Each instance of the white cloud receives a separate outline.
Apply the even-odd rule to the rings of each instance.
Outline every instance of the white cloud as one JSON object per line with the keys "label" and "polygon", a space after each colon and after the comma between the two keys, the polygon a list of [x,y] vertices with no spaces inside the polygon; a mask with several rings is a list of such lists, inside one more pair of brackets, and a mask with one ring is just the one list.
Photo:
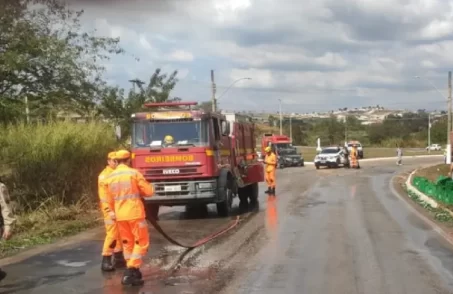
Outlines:
{"label": "white cloud", "polygon": [[142,47],[146,50],[151,50],[152,48],[152,47],[148,40],[144,34],[140,34],[139,38],[139,42]]}
{"label": "white cloud", "polygon": [[183,50],[175,50],[169,54],[168,59],[172,61],[189,62],[193,61],[194,59],[194,58],[193,54],[187,51]]}
{"label": "white cloud", "polygon": [[[141,59],[141,63],[132,63],[125,57],[111,59],[113,64],[108,69],[109,73],[115,72],[147,79],[153,68],[160,67],[168,71],[179,69],[180,82],[174,95],[191,99],[205,100],[210,98],[209,70],[215,69],[219,93],[238,78],[249,77],[253,79],[237,82],[227,95],[228,99],[222,100],[222,106],[232,108],[236,105],[253,108],[262,107],[274,108],[276,97],[282,98],[297,111],[310,110],[321,110],[327,107],[352,107],[375,104],[406,108],[445,107],[432,101],[439,101],[439,96],[430,85],[413,79],[414,75],[423,75],[444,92],[446,85],[447,72],[453,65],[453,0],[309,0],[303,1],[275,0],[185,0],[112,2],[108,5],[90,6],[74,0],[76,5],[83,6],[86,12],[86,22],[97,28],[100,34],[121,38],[124,48]],[[118,83],[125,84],[118,73]],[[273,102],[263,103],[266,99]]]}

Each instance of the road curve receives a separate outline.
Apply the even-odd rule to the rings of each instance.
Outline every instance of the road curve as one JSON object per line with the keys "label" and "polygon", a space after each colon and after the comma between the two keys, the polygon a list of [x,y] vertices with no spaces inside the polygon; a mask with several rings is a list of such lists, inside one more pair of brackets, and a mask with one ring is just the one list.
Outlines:
{"label": "road curve", "polygon": [[[100,252],[103,234],[101,229],[91,240],[83,240],[24,259],[4,266],[9,275],[0,285],[0,293],[186,293],[321,293],[385,293],[410,294],[453,293],[453,248],[407,208],[407,203],[399,199],[390,189],[390,180],[399,172],[442,159],[424,159],[407,159],[403,167],[394,166],[394,161],[364,162],[361,170],[331,169],[315,170],[313,166],[286,169],[278,171],[277,197],[260,196],[260,206],[241,214],[240,226],[226,236],[182,256],[184,251],[169,244],[152,230],[150,252],[143,269],[146,285],[140,289],[123,288],[120,284],[121,272],[103,275],[100,271]],[[169,209],[163,212],[161,224],[172,236],[188,243],[215,231],[229,223],[230,219],[217,218],[211,209],[203,215],[185,213],[180,209]],[[174,268],[183,256],[181,268]]]}

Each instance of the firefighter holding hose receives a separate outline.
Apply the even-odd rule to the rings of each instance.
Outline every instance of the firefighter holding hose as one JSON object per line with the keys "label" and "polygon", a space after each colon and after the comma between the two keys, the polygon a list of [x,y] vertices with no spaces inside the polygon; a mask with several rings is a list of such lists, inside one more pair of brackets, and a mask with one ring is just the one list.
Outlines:
{"label": "firefighter holding hose", "polygon": [[265,150],[266,154],[264,162],[266,164],[265,173],[265,179],[268,186],[268,190],[264,193],[275,195],[275,185],[276,187],[275,179],[277,160],[277,158],[275,154],[272,150],[270,146],[269,146],[265,148]]}
{"label": "firefighter holding hose", "polygon": [[142,263],[142,259],[147,253],[149,246],[149,240],[148,225],[145,216],[145,210],[142,198],[148,198],[153,196],[154,192],[153,186],[147,182],[143,175],[138,171],[130,167],[130,152],[126,150],[121,150],[115,153],[115,158],[118,164],[116,168],[104,181],[104,188],[106,189],[109,206],[115,208],[111,218],[116,220],[124,251],[124,255],[127,261],[127,268],[122,279],[122,285],[139,286],[144,284],[140,270]]}

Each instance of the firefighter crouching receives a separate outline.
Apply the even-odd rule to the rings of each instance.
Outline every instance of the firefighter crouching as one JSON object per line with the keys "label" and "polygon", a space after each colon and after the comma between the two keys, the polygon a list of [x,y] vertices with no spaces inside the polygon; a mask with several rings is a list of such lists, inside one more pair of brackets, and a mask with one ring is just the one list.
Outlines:
{"label": "firefighter crouching", "polygon": [[103,181],[113,172],[117,165],[115,158],[116,152],[110,152],[107,157],[107,164],[108,164],[98,177],[98,191],[100,203],[100,207],[103,215],[106,233],[102,251],[102,260],[101,267],[102,271],[112,271],[116,268],[125,267],[126,265],[122,250],[122,245],[116,222],[111,216],[114,216],[113,207],[110,208],[106,192],[103,185]]}
{"label": "firefighter crouching", "polygon": [[276,168],[277,162],[277,158],[274,152],[273,153],[271,147],[267,146],[265,149],[266,154],[264,162],[266,164],[265,175],[265,179],[268,186],[268,190],[264,192],[266,193],[275,195],[275,185],[276,187],[275,178]]}
{"label": "firefighter crouching", "polygon": [[116,168],[104,181],[104,186],[107,192],[110,207],[114,207],[114,212],[113,217],[116,221],[121,238],[124,252],[124,256],[127,262],[127,267],[122,280],[122,285],[139,286],[144,284],[140,270],[142,263],[142,259],[147,253],[149,246],[149,239],[148,226],[145,217],[145,210],[142,198],[150,198],[154,193],[154,189],[152,185],[148,183],[140,172],[130,167],[130,153],[126,150],[121,150],[116,153],[115,157],[118,164]]}
{"label": "firefighter crouching", "polygon": [[350,156],[350,164],[352,168],[360,168],[359,162],[358,159],[358,151],[357,146],[358,145],[354,144],[351,149]]}

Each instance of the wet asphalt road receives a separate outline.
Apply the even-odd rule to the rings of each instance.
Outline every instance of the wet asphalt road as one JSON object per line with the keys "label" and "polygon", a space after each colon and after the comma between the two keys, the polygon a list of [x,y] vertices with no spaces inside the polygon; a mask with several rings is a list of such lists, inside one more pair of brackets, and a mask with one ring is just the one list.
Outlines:
{"label": "wet asphalt road", "polygon": [[[362,293],[453,293],[453,248],[407,208],[407,204],[396,197],[390,188],[390,180],[399,172],[432,162],[442,162],[441,157],[434,159],[407,159],[403,167],[394,166],[394,161],[376,162],[362,162],[362,170],[330,169],[315,170],[311,165],[301,168],[290,168],[278,171],[277,197],[260,196],[260,207],[252,207],[246,212],[239,211],[237,199],[235,214],[241,213],[241,221],[237,228],[213,242],[185,254],[184,250],[169,244],[152,229],[150,253],[142,270],[146,285],[139,289],[123,288],[120,283],[121,271],[111,274],[101,274],[99,262],[103,235],[102,230],[89,240],[84,240],[4,266],[9,275],[0,285],[0,293],[186,293],[311,293],[343,293],[347,294]],[[205,213],[196,211],[188,213],[179,208],[162,210],[160,223],[167,232],[182,242],[191,243],[231,223],[232,219],[217,218],[211,208]],[[174,267],[182,257],[181,268]]]}

